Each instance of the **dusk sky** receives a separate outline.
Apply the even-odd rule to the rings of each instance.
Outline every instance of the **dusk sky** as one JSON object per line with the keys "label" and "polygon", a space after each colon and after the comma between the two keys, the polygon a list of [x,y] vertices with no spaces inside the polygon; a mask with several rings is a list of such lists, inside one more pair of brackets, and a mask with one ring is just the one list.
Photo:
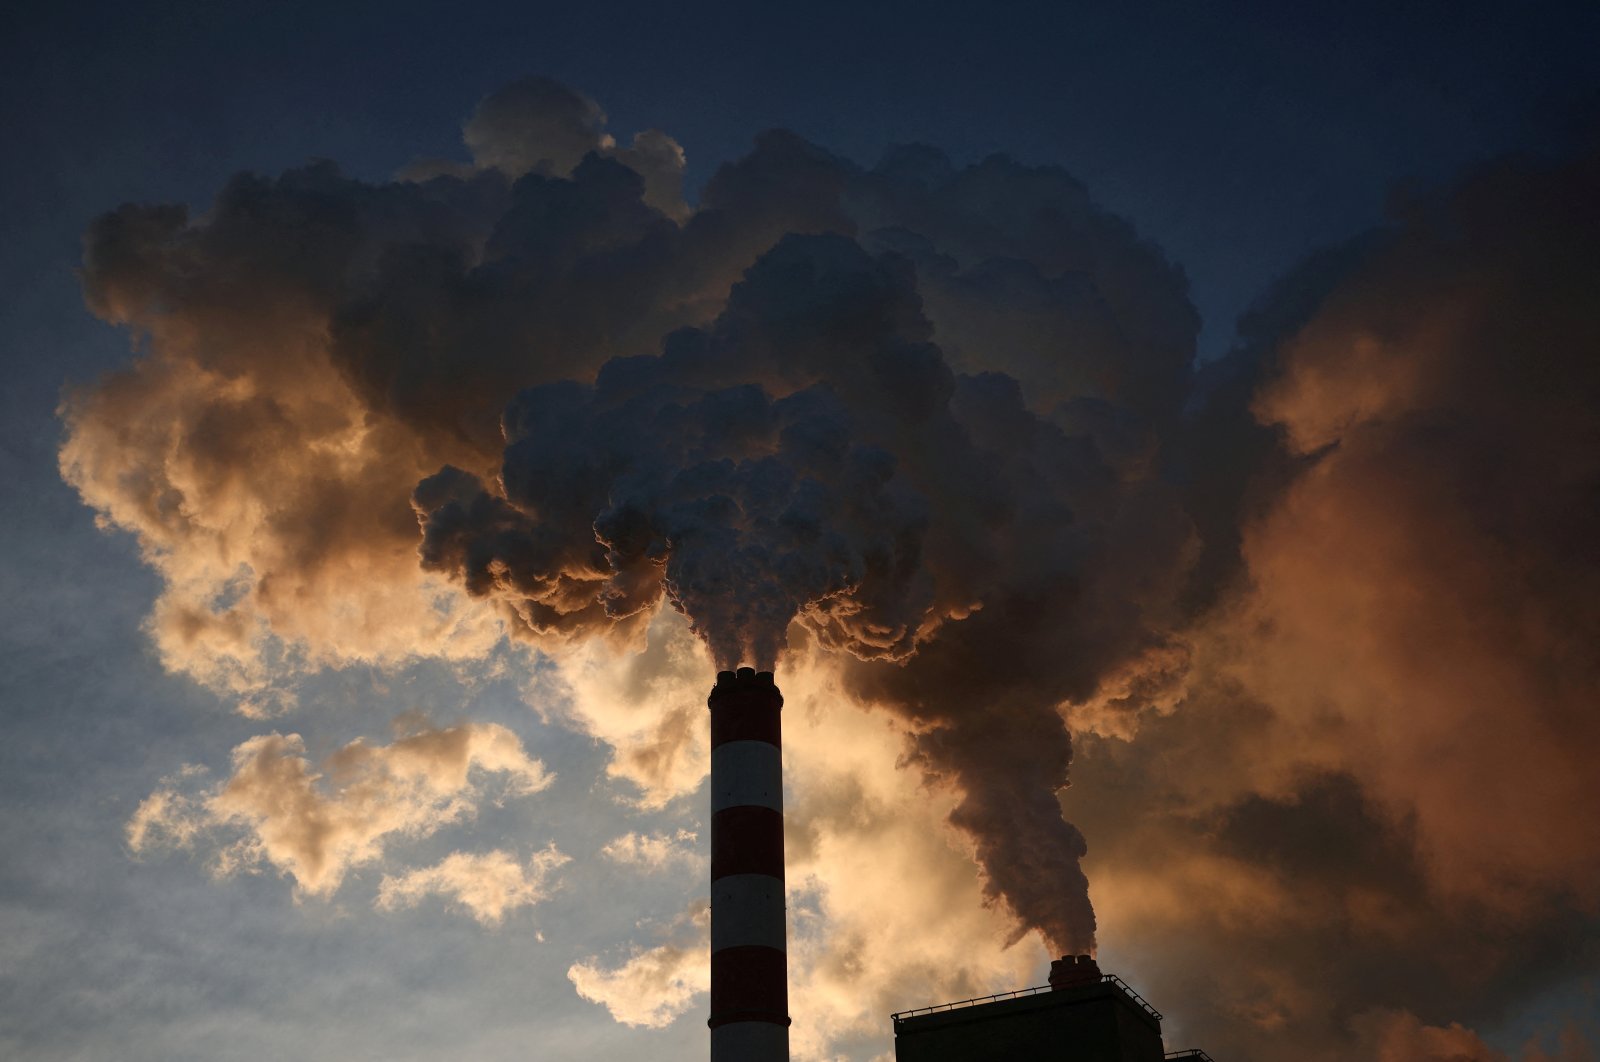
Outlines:
{"label": "dusk sky", "polygon": [[720,666],[774,667],[783,690],[791,1041],[796,1062],[886,1062],[893,1011],[1041,984],[1052,956],[1089,951],[1163,1011],[1167,1048],[1202,1046],[1219,1061],[1590,1062],[1600,1056],[1600,46],[1595,4],[724,5],[172,5],[15,5],[0,16],[4,132],[0,440],[0,1057],[22,1059],[699,1059],[707,1056],[708,691]]}

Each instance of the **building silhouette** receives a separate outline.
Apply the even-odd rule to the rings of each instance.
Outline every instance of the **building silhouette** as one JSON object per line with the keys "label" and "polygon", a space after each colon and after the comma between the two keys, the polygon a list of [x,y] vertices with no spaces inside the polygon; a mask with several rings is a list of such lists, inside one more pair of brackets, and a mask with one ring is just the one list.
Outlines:
{"label": "building silhouette", "polygon": [[1116,975],[1104,974],[1090,956],[1069,956],[1053,962],[1048,986],[893,1014],[896,1062],[1161,1062],[1165,1059],[1210,1062],[1209,1056],[1195,1048],[1166,1054],[1161,1033],[1161,1014]]}

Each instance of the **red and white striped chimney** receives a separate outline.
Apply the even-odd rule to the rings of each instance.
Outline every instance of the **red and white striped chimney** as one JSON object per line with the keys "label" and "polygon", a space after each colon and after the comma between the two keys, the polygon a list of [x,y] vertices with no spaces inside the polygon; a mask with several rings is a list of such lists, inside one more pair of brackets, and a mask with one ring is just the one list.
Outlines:
{"label": "red and white striped chimney", "polygon": [[789,1057],[780,719],[783,700],[772,673],[743,668],[720,673],[707,701],[711,712],[711,1016],[711,1062],[786,1062]]}

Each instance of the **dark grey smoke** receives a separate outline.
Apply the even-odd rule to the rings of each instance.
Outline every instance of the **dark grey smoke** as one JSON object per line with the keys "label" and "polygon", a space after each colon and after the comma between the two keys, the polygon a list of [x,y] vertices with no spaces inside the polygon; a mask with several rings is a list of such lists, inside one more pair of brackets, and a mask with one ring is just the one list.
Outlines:
{"label": "dark grey smoke", "polygon": [[[952,373],[921,310],[913,264],[893,251],[874,257],[849,238],[788,236],[751,268],[712,327],[670,335],[661,354],[614,359],[590,386],[565,381],[528,390],[509,405],[503,423],[507,444],[496,490],[450,468],[420,485],[415,500],[424,525],[424,565],[458,575],[473,592],[496,595],[536,634],[627,621],[667,595],[711,647],[719,665],[773,666],[796,619],[828,648],[880,666],[861,672],[862,691],[931,726],[919,753],[926,770],[950,776],[967,794],[954,819],[977,839],[993,893],[1064,950],[1092,948],[1094,922],[1081,869],[1084,839],[1062,819],[1054,793],[1065,784],[1071,747],[1055,706],[1092,692],[1101,670],[1159,641],[1144,614],[1170,591],[1187,543],[1186,522],[1164,485],[1114,466],[1089,434],[1072,433],[1030,409],[1015,378]],[[1138,436],[1138,416],[1095,398],[1068,404],[1057,420]]]}
{"label": "dark grey smoke", "polygon": [[[1160,446],[1184,403],[1197,324],[1182,274],[1063,172],[995,157],[961,168],[927,146],[896,148],[869,170],[780,131],[713,175],[693,211],[681,202],[682,152],[661,132],[616,144],[593,100],[539,78],[489,97],[467,125],[473,163],[421,160],[395,183],[363,184],[322,163],[272,179],[241,175],[198,222],[174,207],[127,207],[97,222],[89,237],[85,285],[101,315],[158,332],[174,319],[207,343],[190,352],[179,329],[156,347],[200,360],[219,381],[247,375],[253,419],[277,436],[312,430],[286,418],[317,415],[305,381],[335,371],[364,407],[334,414],[411,433],[395,451],[401,467],[439,470],[414,486],[425,566],[498,603],[515,628],[539,639],[634,629],[665,594],[724,663],[774,664],[793,629],[857,664],[859,689],[924,726],[918,762],[967,794],[956,821],[976,838],[992,892],[1066,951],[1092,947],[1093,923],[1078,862],[1084,841],[1057,812],[1071,752],[1056,706],[1162,638],[1191,531],[1157,473]],[[341,557],[406,549],[404,500],[375,478],[357,505],[339,479],[318,477],[310,487],[263,493],[263,511],[278,513],[251,564],[261,585],[251,605],[291,604],[326,582],[287,568],[340,570]],[[178,494],[161,486],[166,441],[140,459],[154,496],[139,502],[160,537],[186,528],[163,516]],[[215,436],[219,418],[207,415],[186,438]]]}

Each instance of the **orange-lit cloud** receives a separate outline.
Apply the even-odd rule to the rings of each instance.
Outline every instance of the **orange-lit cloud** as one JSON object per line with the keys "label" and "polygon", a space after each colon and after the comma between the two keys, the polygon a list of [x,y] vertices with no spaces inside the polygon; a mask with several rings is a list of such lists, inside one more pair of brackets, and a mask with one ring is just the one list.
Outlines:
{"label": "orange-lit cloud", "polygon": [[[1591,1062],[1596,1057],[1594,1048],[1577,1024],[1568,1021],[1550,1037],[1536,1036],[1514,1053],[1495,1049],[1485,1042],[1477,1032],[1458,1023],[1442,1026],[1427,1026],[1407,1011],[1381,1010],[1360,1016],[1355,1023],[1364,1047],[1377,1062],[1513,1062]],[[1553,1040],[1553,1051],[1545,1045]]]}
{"label": "orange-lit cloud", "polygon": [[[830,1058],[831,1045],[848,1038],[880,1035],[886,1013],[946,998],[963,998],[1018,986],[1033,977],[1040,955],[1036,940],[1008,950],[997,946],[1013,929],[1009,912],[985,904],[973,868],[971,844],[947,822],[958,794],[899,767],[911,737],[892,715],[854,701],[826,654],[809,652],[792,655],[785,670],[784,746],[786,781],[792,1043],[796,1058]],[[702,1004],[710,970],[701,907],[697,916],[663,929],[644,928],[621,958],[595,957],[574,966],[569,975],[584,998],[606,1005],[619,1020],[633,1024],[662,1025]],[[666,694],[654,674],[636,657],[628,689],[613,689],[610,711],[617,713],[670,713],[679,697],[702,713],[707,684],[686,681],[681,691]],[[696,644],[681,618],[672,613],[655,624],[650,659],[670,675],[675,657]],[[605,848],[610,856],[678,849],[627,836]],[[618,738],[618,759],[631,751],[627,738]]]}
{"label": "orange-lit cloud", "polygon": [[1522,983],[1563,976],[1587,962],[1560,942],[1593,931],[1600,844],[1587,809],[1600,803],[1594,762],[1600,725],[1592,709],[1600,682],[1596,484],[1600,482],[1600,381],[1591,352],[1600,346],[1600,320],[1576,293],[1598,282],[1593,218],[1578,208],[1598,186],[1592,161],[1562,167],[1493,167],[1349,251],[1314,299],[1293,288],[1283,298],[1310,308],[1248,355],[1259,382],[1217,401],[1245,401],[1265,450],[1239,463],[1237,566],[1210,595],[1213,605],[1177,635],[1181,655],[1150,657],[1066,713],[1087,731],[1068,801],[1097,843],[1088,863],[1103,927],[1163,998],[1189,999],[1195,1040],[1262,1056],[1349,1057],[1350,1017],[1367,1006],[1410,1011],[1380,1038],[1382,1057],[1503,1057],[1451,1021],[1493,1011]]}
{"label": "orange-lit cloud", "polygon": [[[553,778],[539,761],[528,756],[516,736],[499,724],[464,724],[441,729],[421,729],[382,747],[355,740],[313,767],[299,734],[269,734],[247,740],[233,751],[233,772],[227,780],[195,791],[197,772],[191,769],[157,790],[140,805],[126,828],[129,844],[136,854],[162,842],[190,848],[214,833],[220,838],[215,867],[220,876],[264,864],[291,878],[301,895],[327,897],[338,890],[349,870],[378,860],[394,840],[427,836],[474,813],[484,793],[479,780],[486,774],[498,775],[507,794],[526,795],[545,789]],[[464,877],[429,872],[394,886],[401,898],[448,887],[475,912],[492,909],[487,892],[478,890],[469,901]],[[485,866],[459,861],[444,869],[454,872],[483,871]]]}
{"label": "orange-lit cloud", "polygon": [[489,927],[501,923],[509,911],[540,902],[549,895],[553,871],[572,860],[551,844],[522,863],[512,853],[499,849],[480,854],[453,852],[436,865],[420,868],[397,875],[384,875],[374,905],[383,910],[414,907],[430,896],[441,896],[465,908],[479,923]]}
{"label": "orange-lit cloud", "polygon": [[1405,1012],[1381,1012],[1364,1018],[1376,1062],[1505,1062],[1507,1055],[1489,1047],[1475,1032],[1456,1023],[1443,1027],[1424,1026],[1415,1016]]}
{"label": "orange-lit cloud", "polygon": [[668,939],[648,947],[635,944],[621,963],[609,964],[594,956],[572,965],[566,974],[581,998],[605,1006],[613,1019],[624,1024],[654,1028],[665,1026],[684,1014],[710,989],[709,938],[709,907],[701,902],[664,929]]}
{"label": "orange-lit cloud", "polygon": [[673,833],[642,834],[637,832],[627,833],[607,843],[601,850],[601,855],[619,864],[654,871],[692,869],[702,866],[703,861],[696,851],[697,833],[686,829],[680,829]]}

